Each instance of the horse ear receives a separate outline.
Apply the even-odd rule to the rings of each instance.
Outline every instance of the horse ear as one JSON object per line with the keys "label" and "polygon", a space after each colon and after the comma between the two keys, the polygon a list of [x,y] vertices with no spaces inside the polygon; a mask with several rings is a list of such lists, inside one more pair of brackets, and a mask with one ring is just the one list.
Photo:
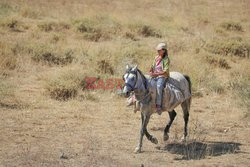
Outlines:
{"label": "horse ear", "polygon": [[130,70],[128,69],[132,68],[128,65],[126,65],[126,70]]}
{"label": "horse ear", "polygon": [[137,66],[138,67],[136,64],[133,68],[133,71],[137,70]]}

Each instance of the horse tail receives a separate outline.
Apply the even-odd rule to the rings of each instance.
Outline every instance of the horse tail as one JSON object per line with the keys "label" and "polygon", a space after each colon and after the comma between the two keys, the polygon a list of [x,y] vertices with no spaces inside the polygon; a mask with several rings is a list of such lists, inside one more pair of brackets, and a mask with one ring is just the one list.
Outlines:
{"label": "horse tail", "polygon": [[192,85],[190,77],[188,75],[184,75],[185,79],[188,81],[190,94],[192,93],[191,89]]}

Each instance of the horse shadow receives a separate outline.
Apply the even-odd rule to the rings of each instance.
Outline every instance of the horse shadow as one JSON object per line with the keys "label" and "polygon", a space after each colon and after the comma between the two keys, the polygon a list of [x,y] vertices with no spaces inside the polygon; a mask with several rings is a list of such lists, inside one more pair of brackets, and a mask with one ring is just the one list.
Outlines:
{"label": "horse shadow", "polygon": [[167,151],[173,154],[181,155],[183,157],[179,158],[176,158],[176,160],[197,160],[206,158],[208,156],[218,156],[226,154],[235,154],[240,152],[240,143],[230,142],[213,142],[211,141],[207,142],[191,141],[193,142],[183,143],[172,143],[168,144],[161,148],[160,149],[160,150]]}

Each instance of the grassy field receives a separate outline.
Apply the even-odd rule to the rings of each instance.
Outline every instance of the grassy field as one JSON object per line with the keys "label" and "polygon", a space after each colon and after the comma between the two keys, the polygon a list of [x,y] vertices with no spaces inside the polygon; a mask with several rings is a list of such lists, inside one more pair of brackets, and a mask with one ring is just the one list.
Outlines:
{"label": "grassy field", "polygon": [[[0,166],[139,166],[143,164],[147,166],[249,166],[250,162],[249,154],[250,144],[249,136],[250,100],[250,0],[244,0],[187,0],[183,1],[179,0],[139,0],[135,1],[129,0],[42,0],[0,0],[0,135]],[[139,133],[139,114],[134,115],[131,108],[125,108],[125,100],[117,96],[115,90],[86,90],[86,77],[94,77],[105,80],[109,78],[121,78],[127,64],[136,64],[146,74],[157,52],[153,49],[161,41],[167,42],[171,64],[170,71],[178,71],[189,75],[193,83],[193,105],[191,111],[190,138],[196,141],[187,146],[183,146],[176,142],[181,136],[183,123],[180,111],[179,116],[171,131],[171,141],[167,147],[160,146],[156,148],[145,140],[144,152],[142,155],[133,155],[132,152],[137,141]],[[154,116],[149,128],[160,139],[168,117],[164,114],[162,117]],[[190,151],[177,151],[185,148]]]}

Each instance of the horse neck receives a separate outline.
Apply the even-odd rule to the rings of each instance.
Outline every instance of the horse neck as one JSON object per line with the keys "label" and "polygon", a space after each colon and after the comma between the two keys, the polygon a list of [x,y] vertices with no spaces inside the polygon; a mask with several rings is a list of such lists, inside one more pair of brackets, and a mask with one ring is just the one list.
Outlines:
{"label": "horse neck", "polygon": [[137,71],[137,87],[136,92],[137,96],[144,96],[148,91],[145,84],[146,82],[145,78],[146,79],[143,74],[139,71]]}

